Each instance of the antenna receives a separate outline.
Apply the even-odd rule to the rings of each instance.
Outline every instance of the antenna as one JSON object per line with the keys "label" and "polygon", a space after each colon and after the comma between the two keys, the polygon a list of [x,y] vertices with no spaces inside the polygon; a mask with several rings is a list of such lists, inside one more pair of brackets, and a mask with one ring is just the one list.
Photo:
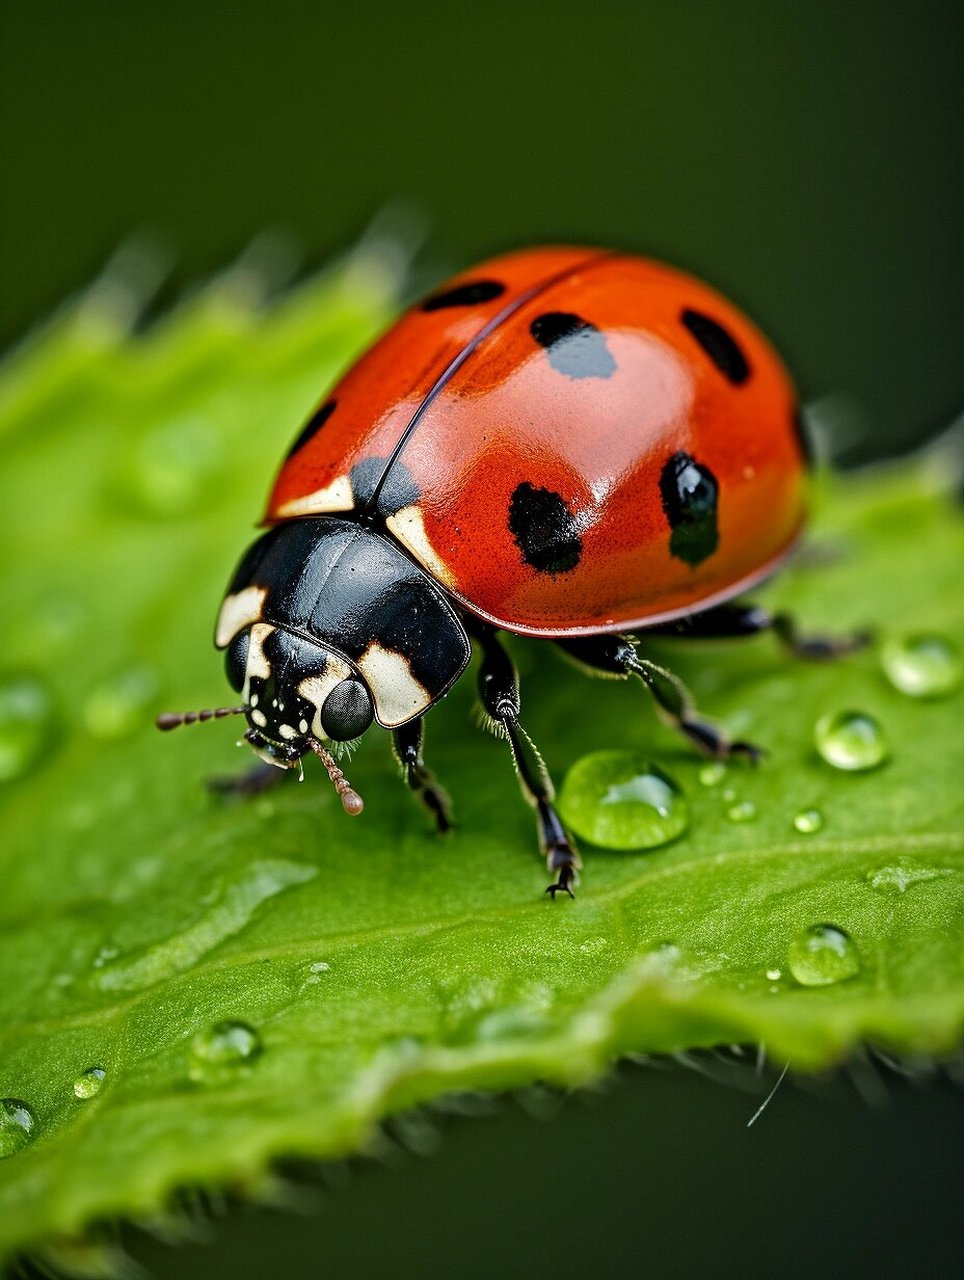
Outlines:
{"label": "antenna", "polygon": [[162,731],[169,731],[181,726],[245,713],[247,707],[239,706],[228,708],[203,709],[195,712],[177,713],[163,713],[157,716],[155,723],[157,728]]}
{"label": "antenna", "polygon": [[345,812],[350,816],[355,816],[361,813],[364,807],[364,802],[361,796],[353,790],[331,754],[315,738],[309,738],[309,744],[312,750],[321,761],[324,766],[335,789],[341,800]]}

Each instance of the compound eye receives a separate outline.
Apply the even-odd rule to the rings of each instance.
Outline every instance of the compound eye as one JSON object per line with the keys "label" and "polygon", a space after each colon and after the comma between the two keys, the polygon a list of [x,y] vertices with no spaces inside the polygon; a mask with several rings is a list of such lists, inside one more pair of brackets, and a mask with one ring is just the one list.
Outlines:
{"label": "compound eye", "polygon": [[245,678],[249,646],[249,631],[246,627],[232,640],[225,653],[225,665],[228,682],[237,693],[242,690]]}
{"label": "compound eye", "polygon": [[361,736],[371,724],[374,718],[373,706],[366,686],[358,679],[346,679],[339,682],[328,695],[321,709],[321,724],[327,736],[334,741],[347,741]]}

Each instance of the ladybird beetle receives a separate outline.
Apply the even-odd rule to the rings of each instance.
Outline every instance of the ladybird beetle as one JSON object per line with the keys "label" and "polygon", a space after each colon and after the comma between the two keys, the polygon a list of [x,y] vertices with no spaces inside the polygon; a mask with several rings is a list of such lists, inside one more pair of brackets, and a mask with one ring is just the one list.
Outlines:
{"label": "ladybird beetle", "polygon": [[571,894],[581,860],[553,805],[553,787],[538,752],[521,725],[518,675],[497,634],[501,630],[547,639],[596,675],[640,678],[660,710],[704,755],[756,759],[760,751],[700,719],[681,681],[637,652],[636,632],[708,637],[747,635],[769,629],[802,657],[827,658],[854,648],[862,638],[802,638],[790,617],[735,600],[770,574],[793,546],[805,519],[807,459],[793,387],[777,354],[747,318],[709,286],[660,263],[601,249],[553,247],[510,253],[458,276],[409,310],[347,373],[300,429],[274,482],[261,535],[240,561],[221,607],[214,637],[242,706],[158,717],[161,729],[241,712],[248,718],[245,739],[266,764],[292,769],[309,750],[321,758],[349,814],[363,807],[332,755],[377,723],[390,731],[406,782],[444,831],[450,824],[448,800],[423,760],[423,719],[466,669],[474,642],[480,650],[479,693],[490,726],[507,741],[524,796],[536,810],[540,844],[553,879],[546,892]]}

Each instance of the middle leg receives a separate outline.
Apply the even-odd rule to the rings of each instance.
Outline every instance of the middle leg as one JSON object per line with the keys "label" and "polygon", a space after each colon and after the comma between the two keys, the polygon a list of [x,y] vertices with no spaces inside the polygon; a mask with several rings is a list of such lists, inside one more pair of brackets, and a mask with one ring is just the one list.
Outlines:
{"label": "middle leg", "polygon": [[509,743],[515,768],[524,797],[536,809],[540,847],[554,880],[545,890],[554,898],[559,891],[574,897],[573,889],[581,863],[577,848],[565,829],[553,804],[554,788],[541,756],[519,721],[521,702],[518,675],[510,657],[499,641],[493,629],[478,624],[472,631],[482,648],[483,658],[478,679],[479,692],[484,710],[496,729]]}

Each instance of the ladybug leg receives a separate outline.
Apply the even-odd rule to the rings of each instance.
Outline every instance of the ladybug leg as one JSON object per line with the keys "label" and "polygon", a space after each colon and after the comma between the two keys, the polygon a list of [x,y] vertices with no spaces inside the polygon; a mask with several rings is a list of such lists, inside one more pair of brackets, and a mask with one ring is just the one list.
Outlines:
{"label": "ladybug leg", "polygon": [[403,770],[405,780],[415,796],[433,817],[440,833],[448,831],[452,826],[449,797],[439,785],[433,774],[425,765],[422,754],[424,726],[421,716],[393,731],[393,750]]}
{"label": "ladybug leg", "polygon": [[258,761],[242,774],[235,776],[217,776],[209,778],[206,783],[207,789],[214,794],[247,798],[257,796],[279,785],[286,777],[289,771],[280,769],[270,764]]}
{"label": "ladybug leg", "polygon": [[742,756],[754,764],[762,757],[762,749],[746,741],[732,740],[721,729],[699,716],[688,688],[671,672],[640,656],[629,637],[614,635],[600,635],[556,642],[559,647],[578,663],[594,674],[611,677],[637,676],[647,687],[653,696],[662,718],[682,732],[701,753],[715,759]]}
{"label": "ladybug leg", "polygon": [[514,765],[524,797],[536,810],[540,848],[546,859],[548,869],[555,878],[545,891],[554,898],[559,891],[574,897],[573,889],[581,863],[577,849],[562,824],[553,804],[554,788],[539,751],[519,722],[521,702],[518,675],[513,663],[492,630],[477,628],[475,633],[483,648],[483,658],[478,677],[478,687],[483,707],[497,732],[506,738],[511,749]]}
{"label": "ladybug leg", "polygon": [[814,661],[834,660],[864,647],[872,639],[868,631],[859,631],[841,636],[802,635],[793,616],[785,612],[772,613],[762,607],[750,604],[728,603],[660,627],[653,627],[650,633],[704,639],[736,638],[754,635],[764,631],[772,631],[786,650],[798,658]]}

